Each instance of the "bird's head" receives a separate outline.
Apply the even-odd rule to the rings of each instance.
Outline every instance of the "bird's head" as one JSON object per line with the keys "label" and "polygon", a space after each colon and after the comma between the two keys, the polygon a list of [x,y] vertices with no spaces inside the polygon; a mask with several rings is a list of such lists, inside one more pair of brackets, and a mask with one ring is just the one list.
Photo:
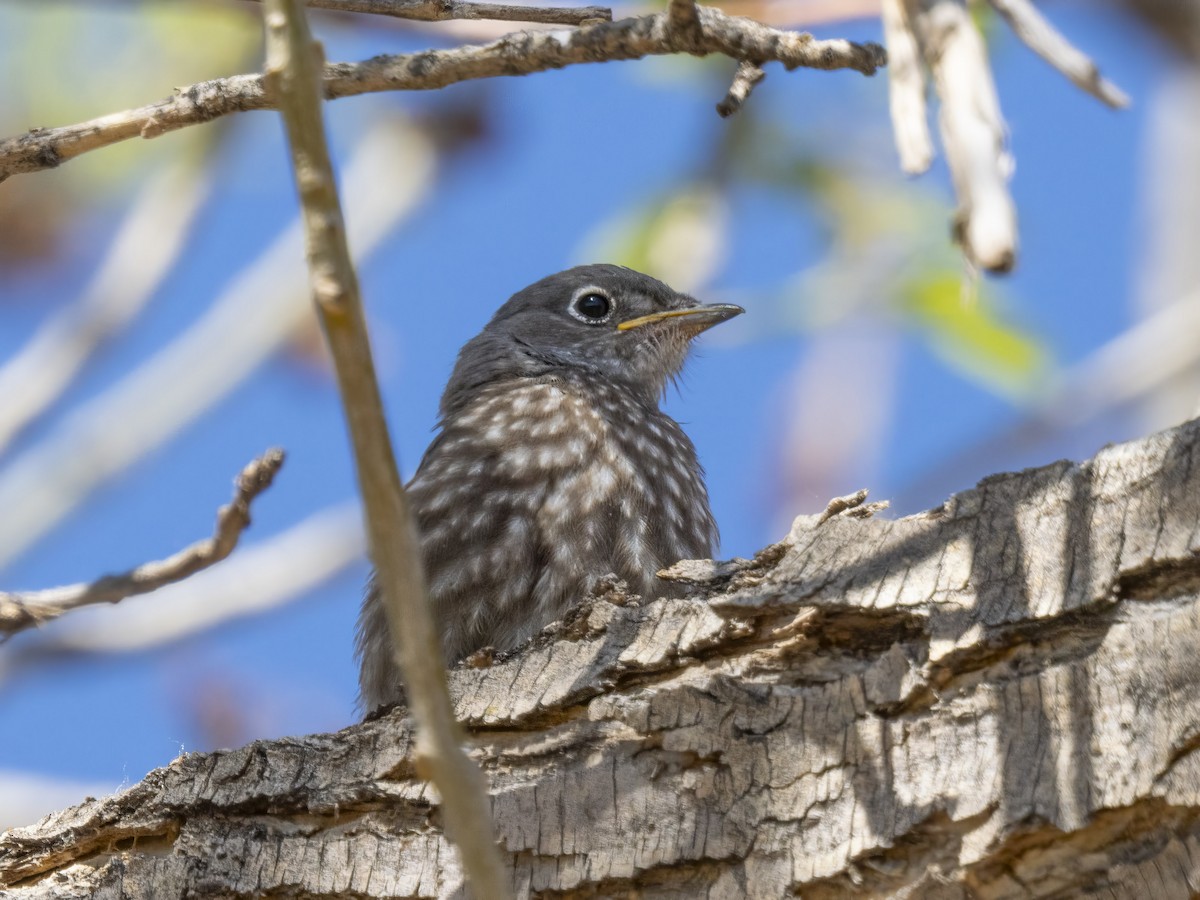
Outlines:
{"label": "bird's head", "polygon": [[705,305],[653,278],[630,269],[607,263],[576,267],[547,277],[515,294],[496,313],[481,333],[463,347],[441,406],[448,413],[482,385],[505,378],[549,374],[570,369],[621,384],[656,403],[668,381],[681,371],[692,339],[709,328],[744,312],[743,308],[728,304]]}

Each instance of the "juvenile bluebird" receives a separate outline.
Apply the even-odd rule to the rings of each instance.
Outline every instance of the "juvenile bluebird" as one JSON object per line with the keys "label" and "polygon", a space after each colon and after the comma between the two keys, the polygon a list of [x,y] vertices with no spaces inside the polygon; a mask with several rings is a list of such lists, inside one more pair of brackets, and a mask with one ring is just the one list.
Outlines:
{"label": "juvenile bluebird", "polygon": [[[660,597],[667,588],[655,573],[683,558],[711,558],[718,537],[696,449],[678,424],[658,408],[667,384],[680,372],[694,336],[745,311],[729,304],[702,305],[653,278],[617,265],[579,266],[545,278],[515,294],[462,349],[441,401],[439,430],[407,489],[418,526],[426,578],[447,661],[453,663],[483,647],[512,650],[586,597],[601,578],[614,573],[643,598]],[[362,706],[369,712],[404,698],[382,604],[372,583],[360,613],[357,638]]]}

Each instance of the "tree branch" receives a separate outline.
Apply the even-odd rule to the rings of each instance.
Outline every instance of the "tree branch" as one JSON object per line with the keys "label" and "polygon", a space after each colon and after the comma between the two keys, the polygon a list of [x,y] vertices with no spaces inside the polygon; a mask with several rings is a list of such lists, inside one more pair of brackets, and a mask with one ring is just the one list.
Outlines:
{"label": "tree branch", "polygon": [[991,272],[1007,272],[1015,265],[1018,244],[1016,210],[1007,184],[1013,161],[1007,149],[1007,132],[996,94],[983,39],[960,0],[916,0],[921,9],[912,18],[923,57],[932,70],[940,103],[939,118],[942,141],[960,205],[956,214],[955,235],[969,261]]}
{"label": "tree branch", "polygon": [[[324,96],[329,99],[393,90],[429,90],[472,79],[529,74],[583,63],[633,59],[677,53],[722,54],[737,60],[778,61],[788,68],[851,69],[871,76],[887,60],[883,48],[873,43],[857,44],[843,40],[815,40],[811,35],[775,29],[744,18],[728,16],[713,8],[699,7],[698,16],[702,27],[698,45],[693,46],[669,27],[666,13],[586,26],[571,32],[517,32],[487,45],[378,57],[358,63],[327,64],[324,73]],[[83,153],[136,137],[149,138],[237,112],[274,108],[259,74],[246,74],[194,84],[159,102],[69,126],[36,129],[0,142],[0,178],[53,168]]]}
{"label": "tree branch", "polygon": [[246,466],[237,479],[235,493],[231,503],[220,508],[213,536],[196,543],[165,560],[144,564],[128,572],[104,577],[90,584],[79,584],[42,591],[18,593],[0,593],[0,640],[7,640],[20,631],[40,625],[76,608],[101,603],[115,603],[128,597],[153,591],[165,585],[180,581],[225,559],[235,548],[243,531],[250,523],[250,503],[269,486],[285,460],[283,450],[273,449]]}
{"label": "tree branch", "polygon": [[990,4],[1006,21],[1018,37],[1035,53],[1083,90],[1113,108],[1126,108],[1129,104],[1129,97],[1118,87],[1102,77],[1096,64],[1085,54],[1072,45],[1028,0],[989,0]]}
{"label": "tree branch", "polygon": [[912,28],[910,3],[906,0],[882,0],[881,13],[889,59],[888,77],[889,87],[889,106],[895,141],[902,169],[909,174],[921,174],[931,165],[934,154],[927,116],[925,73],[917,40]]}
{"label": "tree branch", "polygon": [[759,65],[751,62],[744,60],[738,63],[729,89],[725,98],[717,104],[716,110],[721,117],[728,117],[738,112],[756,85],[763,80],[765,74]]}
{"label": "tree branch", "polygon": [[503,898],[511,896],[491,823],[486,784],[478,767],[462,750],[464,738],[451,707],[438,635],[427,596],[417,532],[396,465],[374,367],[357,278],[346,241],[345,228],[324,132],[321,47],[313,42],[300,0],[266,0],[267,61],[266,84],[277,99],[286,127],[304,220],[312,296],[330,348],[351,436],[371,555],[411,708],[418,727],[416,771],[429,777],[440,796],[448,833],[457,847],[469,882],[477,898]]}
{"label": "tree branch", "polygon": [[668,23],[671,30],[676,38],[685,42],[689,48],[694,47],[699,47],[702,39],[702,28],[697,5],[695,0],[668,0],[667,15]]}
{"label": "tree branch", "polygon": [[[801,516],[784,539],[749,560],[670,571],[696,588],[686,596],[639,603],[614,586],[491,667],[458,666],[449,677],[460,719],[477,730],[477,752],[493,774],[493,806],[513,880],[528,897],[1187,897],[1194,893],[1200,844],[1200,530],[1200,422],[1101,451],[1093,460],[996,475],[929,511],[901,519],[853,518],[857,505],[829,518]],[[0,836],[0,880],[10,900],[74,897],[459,897],[460,876],[426,785],[414,773],[413,722],[398,712],[330,734],[259,741],[238,749],[185,754],[115,796],[92,800]]]}
{"label": "tree branch", "polygon": [[363,563],[366,554],[361,505],[350,500],[317,512],[266,539],[242,546],[238,553],[217,566],[159,590],[151,603],[127,602],[116,607],[79,612],[59,622],[55,628],[28,635],[8,653],[0,670],[0,683],[22,667],[47,658],[71,654],[113,654],[139,652],[163,646],[243,618],[261,615],[290,603],[351,566]]}
{"label": "tree branch", "polygon": [[304,0],[306,7],[337,11],[381,15],[420,21],[475,20],[491,20],[548,24],[581,25],[598,21],[612,21],[612,9],[605,7],[546,7],[474,2],[470,0]]}

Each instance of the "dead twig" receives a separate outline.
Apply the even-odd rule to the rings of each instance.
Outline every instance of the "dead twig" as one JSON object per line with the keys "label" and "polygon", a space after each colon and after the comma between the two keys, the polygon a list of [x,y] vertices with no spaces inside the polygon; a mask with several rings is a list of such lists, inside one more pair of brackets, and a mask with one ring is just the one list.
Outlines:
{"label": "dead twig", "polygon": [[250,505],[256,497],[269,487],[284,461],[283,450],[272,449],[245,467],[237,479],[233,501],[219,510],[213,535],[162,561],[147,563],[127,572],[103,577],[95,582],[24,593],[0,592],[0,640],[6,640],[16,633],[42,624],[76,608],[101,603],[116,603],[128,597],[153,591],[165,585],[180,581],[226,558],[235,548],[242,533],[250,523]]}
{"label": "dead twig", "polygon": [[466,0],[305,0],[305,5],[310,8],[347,12],[381,15],[419,21],[490,20],[547,24],[580,25],[597,21],[612,21],[612,9],[605,7],[540,7],[515,4],[483,3]]}
{"label": "dead twig", "polygon": [[729,89],[724,99],[715,108],[721,117],[728,117],[739,111],[746,100],[756,85],[763,80],[765,74],[759,65],[743,59],[738,64]]}
{"label": "dead twig", "polygon": [[1126,108],[1129,104],[1129,97],[1120,88],[1103,78],[1095,62],[1069,42],[1028,0],[989,0],[990,5],[1004,18],[1018,38],[1034,52],[1080,88],[1113,108]]}
{"label": "dead twig", "polygon": [[912,29],[910,5],[907,0],[881,0],[881,14],[889,60],[888,76],[889,88],[889,106],[895,141],[902,169],[909,174],[919,174],[929,170],[934,154],[928,120],[925,71],[916,37]]}
{"label": "dead twig", "polygon": [[286,127],[304,220],[312,296],[329,346],[348,423],[366,519],[369,546],[412,712],[418,728],[417,771],[428,776],[439,794],[449,836],[455,843],[474,896],[501,899],[512,895],[494,833],[485,781],[479,768],[463,751],[464,736],[451,707],[438,635],[427,598],[416,529],[396,465],[371,354],[356,272],[349,253],[339,198],[325,138],[322,97],[322,52],[312,40],[300,0],[266,0],[267,63],[266,84],[278,102]]}
{"label": "dead twig", "polygon": [[[788,68],[849,69],[870,75],[886,62],[884,48],[872,43],[858,44],[844,40],[818,40],[807,34],[775,29],[744,18],[728,16],[710,7],[696,8],[701,27],[698,42],[692,42],[669,25],[667,13],[594,24],[566,33],[560,31],[515,33],[485,45],[372,58],[363,62],[326,64],[324,72],[323,94],[327,100],[391,90],[429,90],[472,79],[529,74],[578,64],[682,53],[701,55],[717,53],[739,60],[778,61]],[[58,128],[36,128],[23,135],[0,141],[0,179],[55,167],[86,152],[137,137],[148,138],[238,112],[276,107],[259,74],[245,74],[194,84],[157,103]]]}
{"label": "dead twig", "polygon": [[1007,130],[997,97],[983,39],[960,0],[919,0],[921,9],[912,19],[923,57],[932,70],[940,103],[939,122],[942,140],[959,204],[955,219],[954,233],[969,261],[990,272],[1007,272],[1015,265],[1018,245],[1016,208],[1007,185],[1013,162],[1007,148]]}

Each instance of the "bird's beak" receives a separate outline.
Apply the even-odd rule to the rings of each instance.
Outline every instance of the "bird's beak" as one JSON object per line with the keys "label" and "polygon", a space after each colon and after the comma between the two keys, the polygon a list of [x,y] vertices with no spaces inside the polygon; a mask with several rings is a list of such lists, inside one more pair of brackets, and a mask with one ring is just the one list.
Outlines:
{"label": "bird's beak", "polygon": [[683,318],[686,320],[677,324],[691,337],[745,312],[742,307],[731,304],[711,304],[682,309],[665,311],[654,313],[619,323],[616,328],[620,331],[626,331],[644,326],[652,323],[669,319]]}

